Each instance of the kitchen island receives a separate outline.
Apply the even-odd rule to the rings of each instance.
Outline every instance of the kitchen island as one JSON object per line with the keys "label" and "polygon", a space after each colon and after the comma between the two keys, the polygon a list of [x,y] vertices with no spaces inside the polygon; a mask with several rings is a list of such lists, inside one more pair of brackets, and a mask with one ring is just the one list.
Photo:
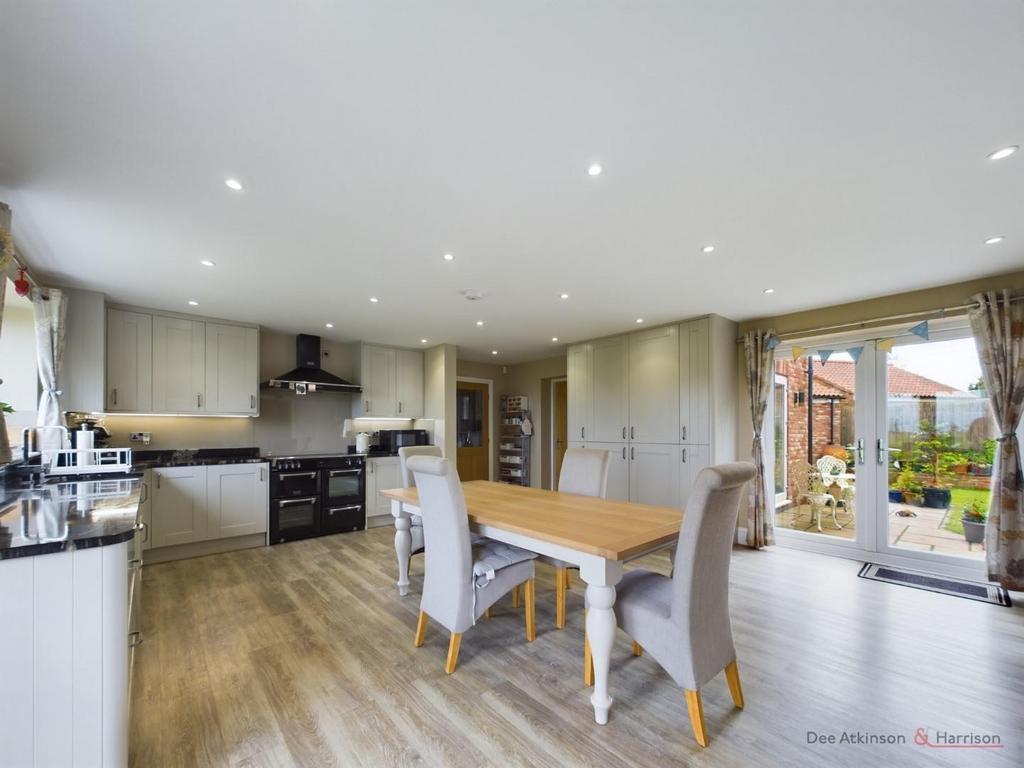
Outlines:
{"label": "kitchen island", "polygon": [[78,482],[48,482],[33,485],[12,483],[0,487],[0,674],[0,725],[1,763],[14,766],[77,765],[116,767],[126,766],[129,701],[130,649],[139,639],[129,626],[138,621],[141,590],[139,506],[143,490],[141,477],[124,475],[111,479],[84,478]]}

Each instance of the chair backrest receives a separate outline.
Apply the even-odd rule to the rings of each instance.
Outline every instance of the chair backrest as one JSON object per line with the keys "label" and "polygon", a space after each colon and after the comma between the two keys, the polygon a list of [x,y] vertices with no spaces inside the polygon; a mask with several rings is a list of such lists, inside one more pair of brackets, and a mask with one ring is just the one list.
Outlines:
{"label": "chair backrest", "polygon": [[603,449],[571,448],[565,452],[559,476],[558,487],[559,492],[603,498],[606,496],[609,467],[609,451]]}
{"label": "chair backrest", "polygon": [[400,471],[402,483],[404,488],[415,487],[415,480],[413,474],[408,467],[408,460],[415,456],[423,456],[442,457],[442,452],[439,446],[430,445],[428,446],[406,446],[398,449],[398,454],[400,462]]}
{"label": "chair backrest", "polygon": [[797,461],[789,469],[798,496],[808,493],[810,489],[810,476],[814,469],[811,465],[803,461]]}
{"label": "chair backrest", "polygon": [[448,459],[430,456],[413,456],[407,460],[418,491],[423,528],[425,553],[425,570],[421,609],[451,631],[460,631],[473,623],[472,557],[466,504],[456,469]]}
{"label": "chair backrest", "polygon": [[746,484],[755,477],[755,469],[751,463],[731,463],[706,468],[699,473],[688,503],[681,528],[674,563],[671,620],[682,628],[684,642],[690,647],[695,679],[701,680],[718,673],[734,653],[728,607],[728,580],[732,546],[735,538],[737,518],[741,501],[746,498]]}
{"label": "chair backrest", "polygon": [[824,455],[817,460],[816,465],[818,470],[824,478],[842,474],[846,472],[846,463],[837,457],[830,455]]}

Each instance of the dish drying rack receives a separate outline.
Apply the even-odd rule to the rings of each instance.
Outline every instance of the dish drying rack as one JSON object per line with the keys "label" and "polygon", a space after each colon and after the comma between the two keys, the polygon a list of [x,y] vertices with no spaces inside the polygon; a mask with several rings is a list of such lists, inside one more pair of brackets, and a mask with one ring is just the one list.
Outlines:
{"label": "dish drying rack", "polygon": [[43,470],[46,475],[70,475],[101,474],[121,472],[129,473],[132,469],[132,450],[128,448],[107,448],[73,449],[62,448],[55,450],[43,450],[41,454]]}

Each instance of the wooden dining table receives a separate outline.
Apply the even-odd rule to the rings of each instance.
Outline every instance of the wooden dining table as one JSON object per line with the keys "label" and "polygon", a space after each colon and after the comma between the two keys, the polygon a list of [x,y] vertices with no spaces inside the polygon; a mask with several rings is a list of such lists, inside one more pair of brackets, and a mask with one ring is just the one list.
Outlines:
{"label": "wooden dining table", "polygon": [[[594,690],[591,699],[597,724],[606,724],[612,701],[608,691],[610,658],[617,624],[613,609],[616,597],[615,586],[621,579],[625,562],[675,544],[684,513],[675,508],[616,501],[486,481],[469,481],[462,483],[471,530],[487,537],[574,564],[579,567],[582,580],[586,583],[586,632],[592,657]],[[396,531],[395,546],[399,577],[397,583],[400,595],[408,595],[408,565],[411,548],[411,517],[421,515],[417,490],[413,487],[379,491],[383,496],[389,498]]]}

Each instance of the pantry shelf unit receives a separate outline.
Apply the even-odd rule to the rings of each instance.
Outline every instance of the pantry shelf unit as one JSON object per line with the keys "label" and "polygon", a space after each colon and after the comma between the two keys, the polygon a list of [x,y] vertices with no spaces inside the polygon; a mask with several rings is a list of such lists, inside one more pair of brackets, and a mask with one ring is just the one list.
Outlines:
{"label": "pantry shelf unit", "polygon": [[499,478],[501,482],[530,487],[531,443],[532,435],[523,433],[523,423],[530,420],[530,413],[528,409],[528,400],[526,396],[511,395],[501,398],[501,420],[499,440]]}

